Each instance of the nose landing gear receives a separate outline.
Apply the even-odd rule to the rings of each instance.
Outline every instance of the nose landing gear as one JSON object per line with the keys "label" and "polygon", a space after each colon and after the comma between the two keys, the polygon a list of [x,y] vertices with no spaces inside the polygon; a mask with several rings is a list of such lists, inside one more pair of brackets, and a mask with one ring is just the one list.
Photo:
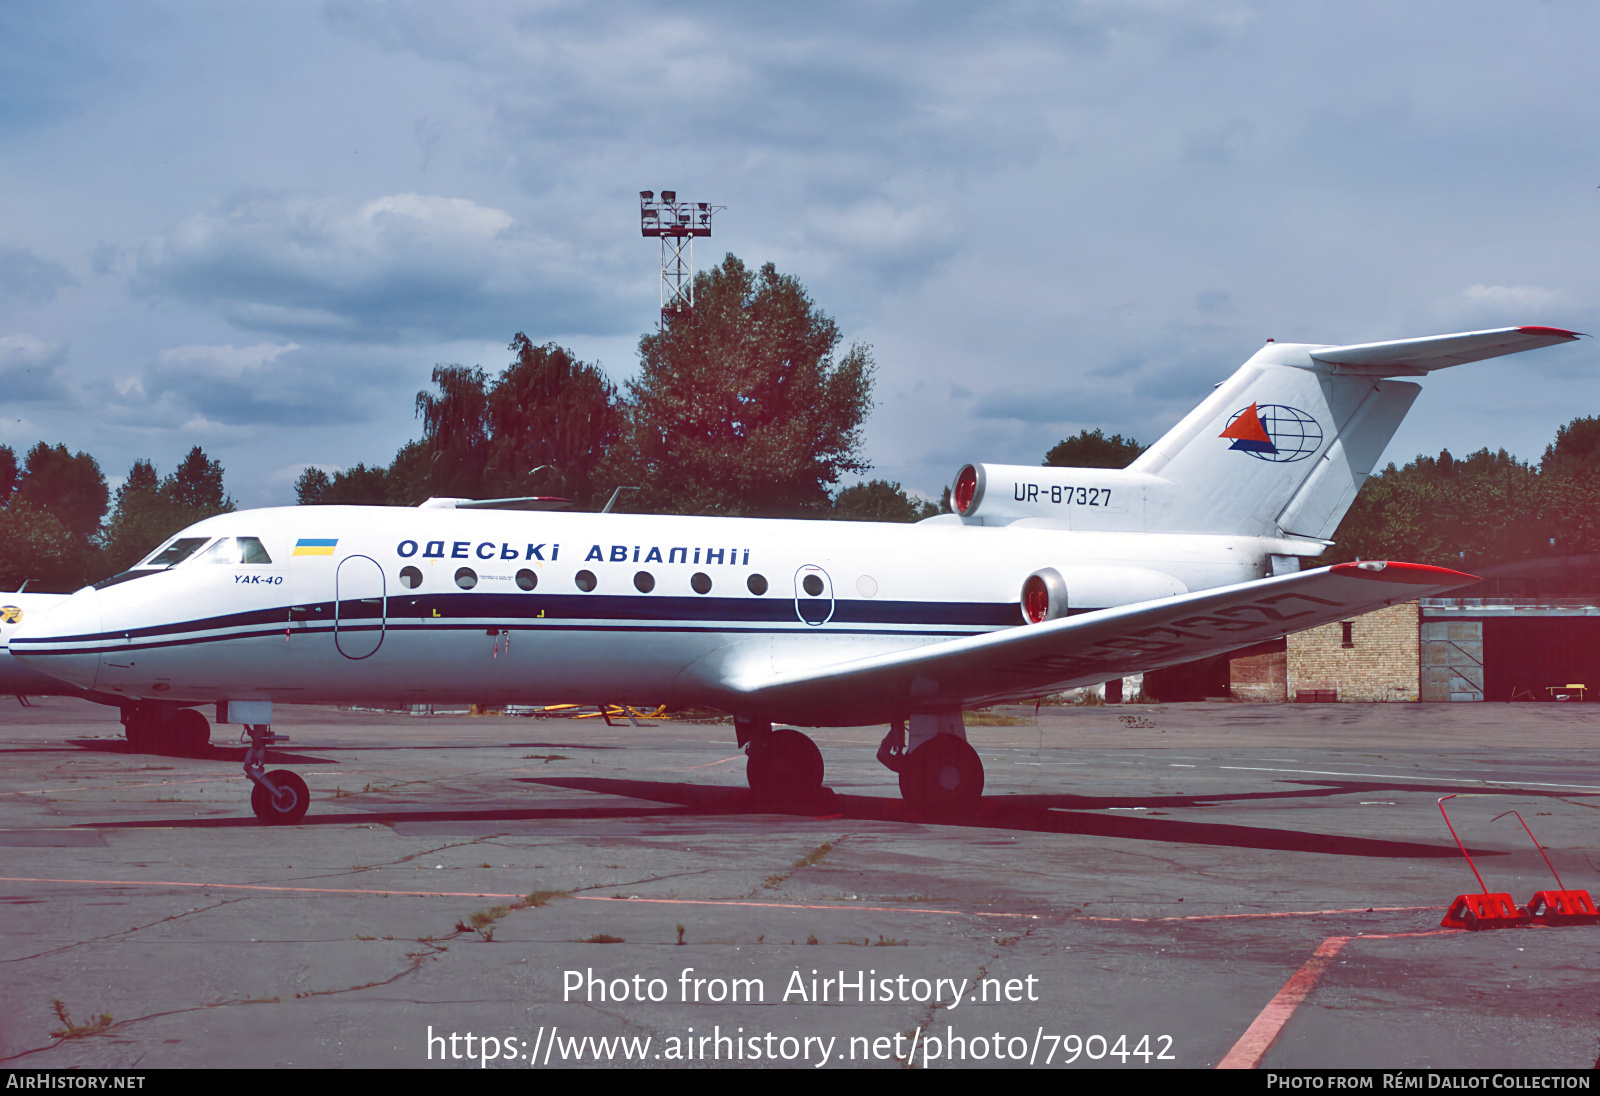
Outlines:
{"label": "nose landing gear", "polygon": [[288,736],[275,735],[268,724],[246,724],[251,741],[243,767],[245,774],[252,782],[251,806],[258,819],[269,825],[293,825],[301,820],[309,807],[309,790],[304,780],[294,772],[286,770],[264,772],[268,745],[288,741]]}

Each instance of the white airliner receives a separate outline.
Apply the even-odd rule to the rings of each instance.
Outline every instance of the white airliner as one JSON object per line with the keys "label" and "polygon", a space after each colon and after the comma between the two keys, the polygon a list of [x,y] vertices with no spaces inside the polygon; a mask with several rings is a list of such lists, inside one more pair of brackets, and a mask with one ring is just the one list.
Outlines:
{"label": "white airliner", "polygon": [[14,592],[0,591],[0,696],[12,695],[22,699],[30,695],[62,695],[85,696],[85,690],[44,674],[23,664],[11,656],[9,649],[10,635],[25,621],[66,600],[66,594]]}
{"label": "white airliner", "polygon": [[512,509],[517,500],[434,499],[417,508],[312,506],[229,513],[194,524],[135,567],[20,623],[9,648],[26,666],[123,705],[130,740],[166,735],[203,744],[210,730],[195,705],[216,704],[218,721],[247,726],[253,810],[266,822],[293,823],[307,810],[307,785],[291,771],[264,772],[274,703],[513,702],[587,701],[710,707],[732,714],[752,790],[777,804],[802,804],[822,787],[822,756],[810,738],[773,721],[816,727],[892,723],[881,754],[908,801],[934,815],[969,809],[983,790],[983,766],[965,736],[962,710],[1030,697],[1210,656],[1475,581],[1455,571],[1401,563],[1364,562],[1301,570],[1322,551],[1421,388],[1397,377],[1574,340],[1573,331],[1521,327],[1357,346],[1268,343],[1125,471],[968,464],[953,481],[953,513],[913,525],[544,512]]}

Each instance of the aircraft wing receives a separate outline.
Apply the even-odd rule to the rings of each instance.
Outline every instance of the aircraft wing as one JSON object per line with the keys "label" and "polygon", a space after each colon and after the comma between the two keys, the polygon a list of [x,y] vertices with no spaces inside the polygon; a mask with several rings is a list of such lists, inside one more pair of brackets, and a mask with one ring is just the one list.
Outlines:
{"label": "aircraft wing", "polygon": [[1392,341],[1319,348],[1311,351],[1311,357],[1317,361],[1336,366],[1340,372],[1379,376],[1422,375],[1437,369],[1572,341],[1580,337],[1580,333],[1552,327],[1525,326]]}
{"label": "aircraft wing", "polygon": [[1479,581],[1475,576],[1433,566],[1369,561],[1343,564],[1007,629],[981,636],[931,644],[905,651],[777,674],[727,666],[721,685],[733,710],[811,726],[849,725],[893,721],[911,712],[974,707],[1027,698],[1207,657]]}

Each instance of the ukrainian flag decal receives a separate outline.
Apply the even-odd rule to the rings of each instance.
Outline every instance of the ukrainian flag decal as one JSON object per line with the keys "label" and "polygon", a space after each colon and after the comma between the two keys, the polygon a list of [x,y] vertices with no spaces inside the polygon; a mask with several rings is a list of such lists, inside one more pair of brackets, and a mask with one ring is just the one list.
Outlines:
{"label": "ukrainian flag decal", "polygon": [[320,539],[302,538],[297,541],[293,552],[293,556],[312,555],[332,555],[337,544],[337,539]]}

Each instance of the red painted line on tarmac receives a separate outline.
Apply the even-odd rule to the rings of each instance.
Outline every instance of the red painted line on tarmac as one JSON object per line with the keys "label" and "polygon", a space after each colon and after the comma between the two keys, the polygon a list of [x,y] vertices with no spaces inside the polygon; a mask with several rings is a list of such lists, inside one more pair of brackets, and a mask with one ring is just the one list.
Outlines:
{"label": "red painted line on tarmac", "polygon": [[[238,884],[149,880],[79,879],[17,877],[0,877],[0,882],[17,882],[71,884],[93,886],[179,887],[212,890],[230,889],[295,893],[401,896],[499,898],[520,899],[526,895],[518,893],[416,891],[393,889],[359,889],[302,887],[266,884]],[[582,895],[568,895],[571,899],[615,902],[620,901],[651,903],[871,912],[899,912],[989,917],[1038,918],[1032,914],[913,908],[869,907],[841,905],[792,904],[708,900],[662,899]]]}
{"label": "red painted line on tarmac", "polygon": [[748,759],[742,751],[741,753],[712,762],[694,766],[673,768],[667,771],[692,771],[709,767],[725,764],[731,761],[742,760]]}
{"label": "red painted line on tarmac", "polygon": [[1036,919],[1040,915],[1018,913],[919,908],[873,907],[838,905],[769,903],[725,900],[652,899],[646,898],[579,895],[570,895],[574,899],[616,902],[620,901],[665,904],[683,904],[716,906],[873,912],[898,912],[960,916],[999,917]]}
{"label": "red painted line on tarmac", "polygon": [[439,897],[524,898],[524,894],[506,894],[487,892],[458,892],[358,889],[322,888],[259,884],[239,884],[150,880],[74,879],[11,877],[0,877],[0,882],[19,882],[114,886],[178,887],[216,890],[226,889],[331,894],[418,896]]}
{"label": "red painted line on tarmac", "polygon": [[1373,907],[1303,911],[1291,911],[1233,914],[1196,915],[1153,918],[1117,918],[1085,915],[1072,918],[1078,920],[1117,923],[1159,923],[1243,919],[1305,917],[1380,912],[1411,912],[1448,909],[1446,906],[1405,906],[1401,907]]}
{"label": "red painted line on tarmac", "polygon": [[1333,936],[1324,940],[1267,1005],[1234,1045],[1217,1064],[1217,1069],[1252,1069],[1257,1067],[1296,1009],[1312,991],[1331,962],[1346,945],[1356,940],[1388,939],[1451,934],[1465,930],[1450,929],[1415,932],[1353,936]]}

